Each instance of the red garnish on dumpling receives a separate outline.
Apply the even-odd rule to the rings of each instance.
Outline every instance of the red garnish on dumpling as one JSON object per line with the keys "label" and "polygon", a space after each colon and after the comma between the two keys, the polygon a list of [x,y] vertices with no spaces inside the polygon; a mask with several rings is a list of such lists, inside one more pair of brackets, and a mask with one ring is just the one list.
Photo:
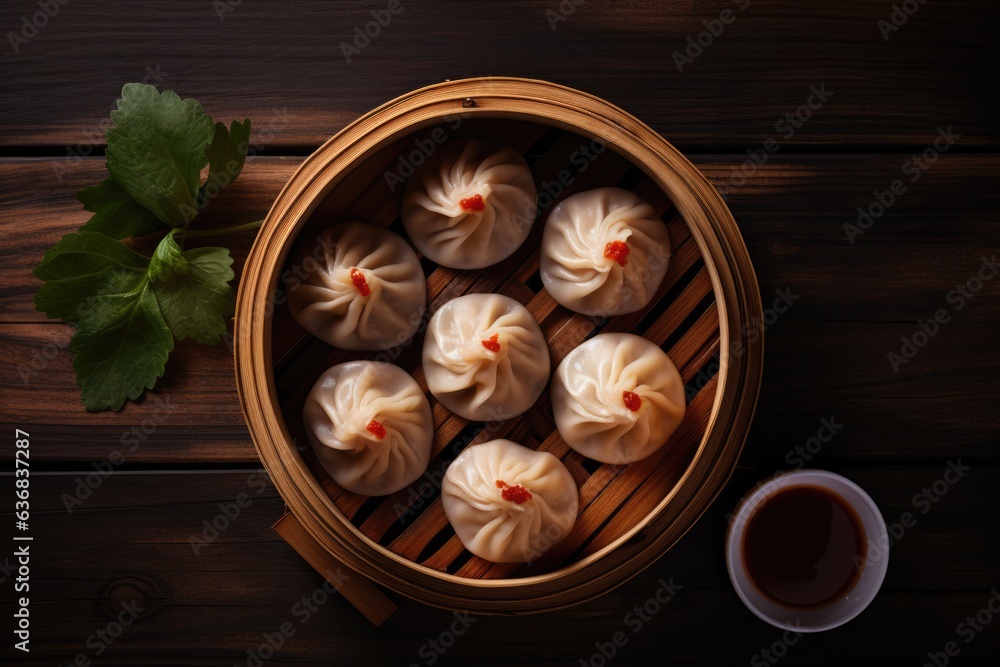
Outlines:
{"label": "red garnish on dumpling", "polygon": [[498,340],[499,334],[495,334],[487,340],[482,340],[482,345],[488,350],[495,353],[499,352],[501,347]]}
{"label": "red garnish on dumpling", "polygon": [[461,208],[465,211],[483,212],[486,208],[484,199],[481,194],[477,194],[472,197],[461,199],[459,203]]}
{"label": "red garnish on dumpling", "polygon": [[359,268],[353,267],[350,271],[351,280],[362,296],[370,296],[371,291],[364,274]]}
{"label": "red garnish on dumpling", "polygon": [[386,430],[384,426],[378,421],[373,419],[367,426],[367,430],[373,435],[374,435],[376,439],[381,440],[386,437]]}
{"label": "red garnish on dumpling", "polygon": [[605,247],[604,256],[608,259],[616,261],[620,266],[624,267],[628,262],[627,257],[630,252],[628,245],[623,241],[617,241],[608,242]]}
{"label": "red garnish on dumpling", "polygon": [[642,401],[641,397],[636,393],[629,391],[623,391],[623,400],[626,407],[632,412],[636,412],[640,409]]}
{"label": "red garnish on dumpling", "polygon": [[532,498],[532,494],[522,485],[509,485],[505,482],[501,480],[497,480],[495,485],[502,490],[501,494],[504,499],[515,503],[520,504]]}

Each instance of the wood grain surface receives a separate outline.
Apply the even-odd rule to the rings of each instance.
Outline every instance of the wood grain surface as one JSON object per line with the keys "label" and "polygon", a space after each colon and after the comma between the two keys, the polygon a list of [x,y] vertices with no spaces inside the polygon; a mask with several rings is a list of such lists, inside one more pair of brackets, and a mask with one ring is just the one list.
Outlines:
{"label": "wood grain surface", "polygon": [[[0,663],[13,664],[185,665],[596,665],[617,631],[626,641],[606,664],[922,665],[952,641],[961,649],[959,665],[995,665],[1000,651],[1000,616],[967,640],[957,626],[981,610],[1000,586],[999,453],[1000,284],[990,280],[958,309],[951,292],[971,279],[1000,246],[1000,133],[993,104],[1000,12],[988,0],[926,1],[884,39],[877,22],[893,20],[889,1],[655,0],[564,2],[549,0],[486,1],[400,0],[402,9],[348,64],[340,46],[388,2],[242,1],[67,2],[15,52],[7,33],[19,34],[40,8],[36,0],[12,0],[0,6],[0,351],[0,423],[32,435],[32,653],[15,652],[11,646],[12,548],[0,549]],[[686,153],[726,197],[753,259],[765,307],[787,294],[792,304],[767,325],[762,396],[738,473],[702,520],[656,565],[610,595],[581,606],[532,618],[459,617],[396,597],[399,609],[376,629],[345,600],[322,590],[323,579],[271,529],[284,505],[260,471],[236,398],[230,349],[180,344],[156,390],[119,413],[88,414],[83,410],[66,346],[72,330],[33,311],[31,270],[46,248],[87,220],[73,193],[101,179],[107,114],[123,83],[145,79],[199,100],[217,120],[252,117],[256,152],[238,182],[206,210],[205,223],[221,226],[260,219],[303,157],[362,113],[410,89],[447,79],[489,75],[537,76],[599,95],[638,116]],[[890,526],[912,516],[892,550],[887,581],[872,607],[844,628],[791,641],[744,609],[729,584],[721,552],[727,514],[758,479],[801,464],[844,473],[871,493]],[[951,319],[896,371],[887,357],[942,307]],[[852,243],[845,228],[898,178],[907,190]],[[735,17],[680,73],[672,57],[729,8]],[[789,136],[775,125],[823,86],[833,94]],[[636,631],[636,611],[670,578],[683,588]],[[914,162],[948,126],[960,137],[912,180]],[[111,644],[95,639],[133,601],[144,610]],[[971,470],[939,496],[933,485],[957,461]],[[11,489],[13,440],[0,440],[4,489]],[[843,426],[824,444],[816,437],[823,420]],[[11,523],[13,497],[4,490],[0,516]],[[770,137],[779,147],[759,166],[760,152]],[[107,478],[94,471],[122,456]],[[214,540],[204,524],[227,525]],[[324,599],[312,612],[302,599]],[[240,265],[250,240],[235,250]]]}
{"label": "wood grain surface", "polygon": [[[0,104],[5,124],[3,145],[56,148],[91,141],[124,83],[148,78],[200,100],[213,117],[251,117],[261,130],[270,125],[269,151],[312,150],[342,126],[383,102],[430,83],[475,76],[512,75],[544,79],[594,93],[640,117],[683,150],[758,146],[764,136],[773,135],[775,120],[806,102],[812,86],[826,84],[833,98],[789,143],[801,146],[921,146],[940,123],[953,124],[968,145],[998,147],[1000,136],[989,103],[997,46],[987,0],[931,3],[885,40],[876,22],[891,19],[891,4],[859,0],[817,0],[806,5],[790,0],[566,0],[573,12],[560,12],[560,1],[514,0],[446,1],[400,0],[401,10],[359,54],[344,55],[342,43],[354,43],[356,32],[389,2],[286,1],[277,6],[258,0],[228,1],[223,5],[191,0],[134,3],[96,0],[68,4],[27,44],[5,54],[4,97]],[[679,73],[673,57],[726,9],[734,13],[732,22]],[[14,31],[35,2],[6,2],[0,13],[0,24]]]}

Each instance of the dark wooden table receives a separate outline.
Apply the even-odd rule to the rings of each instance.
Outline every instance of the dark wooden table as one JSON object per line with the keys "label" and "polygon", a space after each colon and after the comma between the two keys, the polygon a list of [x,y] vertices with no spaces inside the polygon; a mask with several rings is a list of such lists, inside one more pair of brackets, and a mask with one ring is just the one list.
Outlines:
{"label": "dark wooden table", "polygon": [[[961,664],[996,665],[1000,656],[1000,617],[984,609],[1000,585],[1000,417],[1000,282],[975,278],[999,246],[1000,138],[996,114],[998,9],[992,0],[897,2],[858,0],[701,0],[421,2],[410,0],[348,64],[342,45],[389,3],[238,0],[149,2],[7,0],[0,10],[0,27],[7,35],[0,59],[0,194],[3,204],[0,262],[0,419],[4,423],[2,521],[13,524],[13,428],[32,435],[31,656],[12,650],[13,546],[0,549],[2,664],[187,665],[396,665],[809,664],[920,665],[958,649]],[[453,614],[400,599],[397,613],[377,630],[340,597],[319,592],[323,579],[270,529],[284,505],[263,474],[238,407],[230,349],[180,343],[155,391],[118,413],[87,414],[81,406],[67,345],[72,329],[45,320],[30,303],[38,284],[29,273],[43,251],[87,219],[73,193],[101,179],[107,115],[124,82],[146,80],[199,100],[216,119],[253,118],[257,151],[238,182],[205,215],[235,223],[259,219],[304,156],[358,115],[402,93],[443,79],[492,74],[543,78],[595,93],[637,115],[687,154],[726,195],[756,267],[765,305],[790,292],[794,304],[769,322],[763,393],[738,472],[697,526],[665,557],[612,594],[576,608],[529,618],[483,617],[455,624]],[[878,598],[858,619],[835,631],[798,638],[770,627],[745,610],[728,582],[722,551],[726,515],[757,480],[799,464],[831,469],[867,488],[896,534],[887,579]],[[683,587],[669,604],[639,624],[629,614],[669,579]],[[898,179],[907,189],[860,233],[847,227]],[[244,506],[211,544],[191,545],[211,521],[239,498]],[[914,357],[894,368],[888,353],[901,353],[903,337],[921,344]],[[931,337],[917,332],[941,308],[949,318]],[[627,641],[609,661],[598,652],[619,631]],[[842,425],[827,443],[812,442],[825,419]],[[939,480],[958,462],[970,469],[953,485]]]}

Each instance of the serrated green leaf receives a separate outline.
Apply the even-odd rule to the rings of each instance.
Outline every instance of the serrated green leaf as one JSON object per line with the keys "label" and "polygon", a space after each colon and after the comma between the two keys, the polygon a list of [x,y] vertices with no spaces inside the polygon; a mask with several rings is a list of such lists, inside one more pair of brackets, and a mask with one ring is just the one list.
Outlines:
{"label": "serrated green leaf", "polygon": [[36,308],[51,318],[59,318],[75,325],[76,331],[69,348],[76,354],[74,363],[85,406],[89,410],[120,409],[126,398],[135,399],[162,375],[166,360],[173,346],[173,338],[152,291],[148,271],[149,261],[120,242],[95,232],[79,232],[66,236],[46,254],[34,273],[39,278],[46,281],[35,295]]}
{"label": "serrated green leaf", "polygon": [[[69,348],[76,354],[74,365],[88,410],[119,409],[127,399],[136,399],[161,376],[175,339],[188,337],[203,343],[216,343],[226,330],[226,318],[234,309],[232,258],[226,248],[206,248],[184,251],[177,240],[183,236],[207,236],[205,232],[188,232],[187,225],[216,191],[230,184],[242,171],[249,143],[250,122],[215,125],[197,102],[145,84],[127,84],[112,116],[113,126],[106,133],[108,179],[77,194],[91,217],[78,233],[67,235],[43,257],[33,273],[44,282],[34,297],[37,309],[49,317],[61,319],[77,327]],[[148,259],[118,241],[173,227]],[[258,227],[257,222],[220,231],[231,234]],[[201,188],[201,172],[208,164],[210,177]]]}
{"label": "serrated green leaf", "polygon": [[227,330],[226,317],[233,313],[235,296],[229,282],[234,276],[231,266],[234,261],[225,247],[200,248],[182,252],[169,234],[157,248],[150,270],[150,275],[156,274],[153,285],[159,306],[170,329],[178,339],[189,337],[201,343],[215,344]]}
{"label": "serrated green leaf", "polygon": [[100,296],[100,307],[94,309],[87,318],[77,323],[77,332],[70,341],[70,350],[76,355],[74,364],[85,407],[90,411],[119,410],[127,399],[136,400],[145,389],[152,388],[164,371],[166,361],[173,346],[173,338],[161,313],[147,276],[142,273],[130,290],[116,294],[108,294]]}
{"label": "serrated green leaf", "polygon": [[243,124],[233,121],[228,129],[223,123],[216,123],[213,139],[207,150],[209,161],[209,175],[201,190],[202,197],[210,196],[213,190],[218,191],[232,183],[242,171],[249,147],[249,139],[251,128],[251,122],[246,118]]}
{"label": "serrated green leaf", "polygon": [[201,170],[208,162],[207,149],[214,135],[214,124],[196,100],[182,99],[172,91],[159,92],[154,86],[145,84],[127,84],[123,89],[117,110],[110,113],[114,126],[107,130],[107,168],[115,182],[138,203],[171,227],[182,227],[196,215]]}
{"label": "serrated green leaf", "polygon": [[114,180],[107,178],[98,185],[77,192],[78,199],[83,203],[84,209],[95,214],[79,229],[83,231],[99,232],[115,239],[134,238],[164,229],[164,224],[156,216],[132,199]]}

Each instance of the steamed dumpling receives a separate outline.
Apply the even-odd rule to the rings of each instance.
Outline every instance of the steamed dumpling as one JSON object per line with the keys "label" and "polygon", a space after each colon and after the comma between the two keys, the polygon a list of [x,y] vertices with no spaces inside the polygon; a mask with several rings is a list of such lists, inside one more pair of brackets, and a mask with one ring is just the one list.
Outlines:
{"label": "steamed dumpling", "polygon": [[385,362],[353,361],[333,366],[319,378],[308,395],[302,412],[307,434],[319,461],[334,480],[345,489],[362,495],[386,495],[405,488],[423,474],[428,464],[433,436],[433,423],[429,402],[414,379],[399,367]]}
{"label": "steamed dumpling", "polygon": [[670,244],[666,227],[653,207],[631,192],[617,188],[601,188],[572,195],[556,206],[547,218],[543,235],[540,272],[544,286],[558,303],[578,313],[602,317],[638,311],[649,303],[664,278],[670,254]]}
{"label": "steamed dumpling", "polygon": [[678,371],[666,353],[647,339],[631,334],[600,334],[578,346],[566,356],[554,374],[551,391],[553,411],[559,434],[569,446],[584,456],[604,463],[625,464],[645,458],[664,445],[682,421],[686,408],[684,384]]}
{"label": "steamed dumpling", "polygon": [[420,252],[438,264],[457,269],[484,268],[508,257],[524,242],[535,219],[537,191],[531,171],[523,157],[512,149],[476,140],[470,140],[439,149],[409,180],[403,199],[402,220],[409,237]]}
{"label": "steamed dumpling", "polygon": [[464,546],[475,555],[494,562],[532,562],[566,536],[575,523],[579,502],[576,484],[566,467],[552,454],[529,449],[509,440],[499,439],[466,448],[448,467],[442,485],[442,503],[446,516]]}
{"label": "steamed dumpling", "polygon": [[426,304],[426,285],[423,271],[415,252],[398,234],[378,226],[356,222],[337,225],[322,232],[316,239],[302,247],[293,259],[287,276],[289,309],[294,319],[311,334],[333,346],[349,350],[378,350],[404,343],[414,335],[421,322]]}
{"label": "steamed dumpling", "polygon": [[469,420],[499,421],[520,415],[531,407],[543,391],[550,375],[550,356],[545,339],[536,321],[523,305],[513,299],[497,294],[470,294],[452,300],[439,309],[429,321],[422,354],[423,369],[430,392],[451,411]]}

